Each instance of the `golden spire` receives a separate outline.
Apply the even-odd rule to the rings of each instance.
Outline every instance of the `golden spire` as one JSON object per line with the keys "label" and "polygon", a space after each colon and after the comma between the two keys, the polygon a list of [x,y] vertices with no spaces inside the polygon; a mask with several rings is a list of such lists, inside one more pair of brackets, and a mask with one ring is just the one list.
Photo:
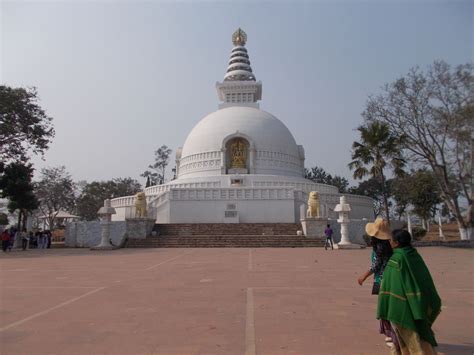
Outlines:
{"label": "golden spire", "polygon": [[239,28],[233,33],[232,38],[232,39],[234,46],[245,46],[247,40],[247,36],[245,32],[240,28]]}

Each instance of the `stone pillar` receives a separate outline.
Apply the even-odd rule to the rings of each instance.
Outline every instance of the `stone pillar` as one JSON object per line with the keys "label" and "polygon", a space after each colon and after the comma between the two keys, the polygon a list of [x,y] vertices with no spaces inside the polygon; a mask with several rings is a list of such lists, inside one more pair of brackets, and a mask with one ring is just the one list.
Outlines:
{"label": "stone pillar", "polygon": [[339,249],[357,249],[362,247],[357,244],[352,244],[349,237],[349,232],[348,225],[350,221],[349,216],[349,212],[351,211],[351,207],[347,202],[345,196],[340,196],[340,203],[335,206],[334,211],[339,213],[339,217],[337,221],[341,226],[341,241],[337,245]]}
{"label": "stone pillar", "polygon": [[101,218],[101,223],[100,221],[101,229],[101,240],[100,244],[96,246],[91,248],[91,250],[111,250],[118,249],[118,247],[114,246],[110,243],[110,227],[112,223],[111,220],[111,215],[116,213],[115,209],[111,207],[111,202],[109,198],[104,201],[104,206],[99,209],[98,213]]}
{"label": "stone pillar", "polygon": [[256,151],[254,148],[250,148],[249,151],[249,172],[250,174],[254,174],[255,172],[255,157]]}
{"label": "stone pillar", "polygon": [[221,161],[220,166],[221,170],[221,174],[226,174],[226,148],[222,148],[221,151]]}

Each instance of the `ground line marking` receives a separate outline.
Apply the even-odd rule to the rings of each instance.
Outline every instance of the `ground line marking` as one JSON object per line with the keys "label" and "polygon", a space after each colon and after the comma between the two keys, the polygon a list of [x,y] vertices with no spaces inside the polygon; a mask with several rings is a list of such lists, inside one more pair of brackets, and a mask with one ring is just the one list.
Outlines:
{"label": "ground line marking", "polygon": [[2,332],[13,327],[15,327],[28,321],[49,313],[57,309],[72,303],[90,295],[100,291],[106,288],[107,287],[100,287],[86,293],[82,295],[61,303],[57,305],[45,310],[32,315],[23,319],[10,324],[1,328],[0,327],[0,332]]}
{"label": "ground line marking", "polygon": [[252,253],[252,249],[249,249],[249,256],[248,267],[248,271],[252,271],[253,267]]}
{"label": "ground line marking", "polygon": [[168,259],[164,261],[152,266],[145,269],[146,270],[150,270],[154,268],[164,264],[170,261],[174,260],[183,256],[191,254],[193,251],[185,253],[184,253],[174,257],[170,259]]}
{"label": "ground line marking", "polygon": [[247,288],[247,300],[246,317],[245,340],[245,344],[246,348],[245,355],[255,355],[256,353],[255,335],[254,312],[253,292],[253,288]]}
{"label": "ground line marking", "polygon": [[95,289],[98,287],[92,286],[5,286],[7,287],[3,287],[3,289],[22,289],[26,288],[37,289]]}

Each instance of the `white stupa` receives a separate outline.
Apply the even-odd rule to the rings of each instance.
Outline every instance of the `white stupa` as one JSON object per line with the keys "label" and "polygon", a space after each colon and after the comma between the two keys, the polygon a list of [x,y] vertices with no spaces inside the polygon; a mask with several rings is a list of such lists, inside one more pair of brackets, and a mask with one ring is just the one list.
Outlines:
{"label": "white stupa", "polygon": [[[336,187],[312,182],[304,178],[304,165],[305,155],[303,147],[297,144],[293,136],[284,123],[270,113],[259,109],[258,101],[262,99],[262,82],[257,82],[251,67],[247,50],[245,46],[247,38],[246,33],[239,28],[232,36],[234,46],[231,52],[227,71],[222,82],[216,84],[220,104],[219,109],[200,120],[189,134],[183,146],[176,151],[176,179],[165,184],[150,187],[145,189],[150,217],[156,218],[157,223],[295,223],[305,216],[308,192],[319,191],[322,215],[336,217],[332,211],[339,200],[340,194]],[[372,199],[363,196],[346,195],[353,209],[352,218],[373,218]],[[134,196],[112,199],[112,205],[116,210],[113,220],[122,220],[133,215]]]}

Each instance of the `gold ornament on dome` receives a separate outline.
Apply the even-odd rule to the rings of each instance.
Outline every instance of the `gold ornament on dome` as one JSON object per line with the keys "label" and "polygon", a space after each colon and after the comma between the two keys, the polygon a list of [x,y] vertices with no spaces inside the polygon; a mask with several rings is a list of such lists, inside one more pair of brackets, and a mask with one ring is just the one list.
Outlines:
{"label": "gold ornament on dome", "polygon": [[233,44],[236,46],[243,46],[245,45],[247,40],[247,37],[246,33],[241,29],[239,28],[233,33],[232,38]]}
{"label": "gold ornament on dome", "polygon": [[246,166],[246,158],[247,154],[246,149],[246,145],[243,141],[239,139],[232,143],[230,147],[231,153],[231,168],[245,168]]}

